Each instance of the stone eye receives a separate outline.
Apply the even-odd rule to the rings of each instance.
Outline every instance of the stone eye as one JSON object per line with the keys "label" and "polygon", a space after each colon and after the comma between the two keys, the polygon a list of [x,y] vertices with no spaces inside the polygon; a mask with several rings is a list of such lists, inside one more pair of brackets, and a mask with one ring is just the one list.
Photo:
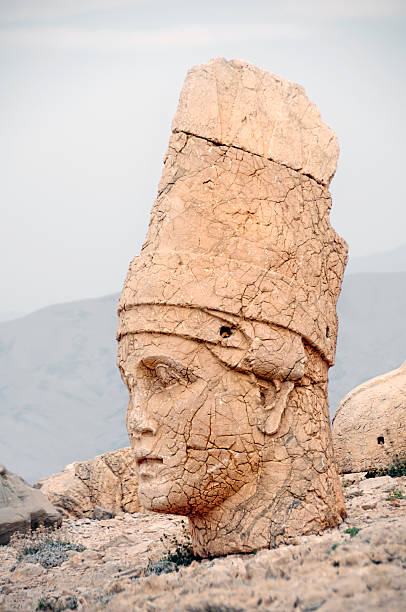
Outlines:
{"label": "stone eye", "polygon": [[196,381],[196,376],[190,371],[186,368],[179,368],[163,363],[158,363],[155,367],[155,375],[157,379],[160,386],[166,388],[172,386],[176,384],[180,384],[185,386],[189,383]]}
{"label": "stone eye", "polygon": [[156,388],[162,389],[170,387],[176,384],[186,385],[197,380],[196,376],[191,370],[180,363],[165,357],[149,357],[144,359],[140,363],[140,378],[151,381],[155,381]]}
{"label": "stone eye", "polygon": [[222,326],[220,329],[219,333],[222,338],[227,338],[231,336],[232,334],[232,328],[228,326]]}
{"label": "stone eye", "polygon": [[156,375],[161,385],[168,387],[179,382],[181,376],[171,367],[164,364],[159,364],[155,366]]}

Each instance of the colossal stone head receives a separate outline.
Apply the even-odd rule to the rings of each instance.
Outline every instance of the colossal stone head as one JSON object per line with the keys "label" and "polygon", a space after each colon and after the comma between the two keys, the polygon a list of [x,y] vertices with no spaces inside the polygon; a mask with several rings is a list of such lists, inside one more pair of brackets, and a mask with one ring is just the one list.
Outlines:
{"label": "colossal stone head", "polygon": [[148,232],[141,254],[131,262],[119,305],[118,364],[130,394],[126,423],[138,466],[140,501],[146,509],[189,516],[195,552],[203,556],[249,551],[289,541],[298,534],[312,533],[338,524],[345,513],[343,497],[333,458],[327,398],[327,373],[334,360],[337,329],[336,306],[347,256],[346,244],[333,230],[328,219],[331,202],[327,187],[335,171],[338,149],[335,134],[323,123],[315,106],[307,99],[302,88],[242,61],[217,59],[190,70],[183,87]]}

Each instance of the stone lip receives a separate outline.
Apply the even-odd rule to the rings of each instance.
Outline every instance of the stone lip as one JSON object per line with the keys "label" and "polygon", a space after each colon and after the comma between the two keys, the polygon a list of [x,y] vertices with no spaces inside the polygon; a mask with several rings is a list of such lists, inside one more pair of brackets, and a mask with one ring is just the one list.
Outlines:
{"label": "stone lip", "polygon": [[172,124],[172,132],[182,132],[204,138],[215,143],[235,147],[277,162],[312,178],[323,185],[328,185],[335,173],[339,149],[336,135],[322,120],[317,107],[307,97],[303,87],[259,68],[246,61],[234,59],[229,61],[220,57],[201,65],[195,66],[188,71],[180,97],[178,108]]}
{"label": "stone lip", "polygon": [[41,525],[50,526],[60,526],[62,522],[62,518],[60,514],[48,500],[44,494],[28,485],[24,480],[17,475],[8,471],[4,466],[0,466],[0,544],[7,544],[12,534],[17,531],[22,532],[27,532],[31,529],[34,529]]}
{"label": "stone lip", "polygon": [[383,469],[389,467],[398,457],[401,461],[406,458],[406,439],[404,431],[404,423],[406,415],[406,362],[399,368],[365,382],[354,389],[344,397],[339,406],[334,417],[332,429],[333,441],[338,468],[341,473],[360,472],[377,469]]}

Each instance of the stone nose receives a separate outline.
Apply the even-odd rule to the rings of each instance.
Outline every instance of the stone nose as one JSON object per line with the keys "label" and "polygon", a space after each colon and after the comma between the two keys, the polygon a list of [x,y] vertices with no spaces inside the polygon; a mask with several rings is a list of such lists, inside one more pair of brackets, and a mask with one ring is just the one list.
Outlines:
{"label": "stone nose", "polygon": [[127,413],[127,429],[130,436],[136,439],[140,439],[144,436],[153,436],[156,434],[157,426],[154,420],[149,417],[147,413],[146,407],[143,406],[142,402],[133,397],[130,400]]}

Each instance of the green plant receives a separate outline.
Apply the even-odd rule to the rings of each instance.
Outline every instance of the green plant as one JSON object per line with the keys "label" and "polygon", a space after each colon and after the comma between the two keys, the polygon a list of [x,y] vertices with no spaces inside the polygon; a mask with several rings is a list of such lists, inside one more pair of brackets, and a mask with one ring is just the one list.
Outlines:
{"label": "green plant", "polygon": [[162,558],[155,562],[149,561],[148,565],[144,575],[168,573],[174,571],[178,571],[179,566],[189,566],[194,561],[201,561],[200,557],[194,554],[191,545],[174,540],[172,544],[176,545],[174,550],[169,550]]}
{"label": "green plant", "polygon": [[96,598],[98,602],[99,602],[104,605],[106,605],[110,602],[113,597],[113,594],[105,594],[101,595]]}
{"label": "green plant", "polygon": [[24,558],[25,561],[33,563],[39,563],[46,568],[59,566],[68,559],[67,551],[75,551],[82,552],[85,548],[76,544],[58,539],[47,539],[34,545],[24,548],[19,558],[19,562]]}
{"label": "green plant", "polygon": [[399,489],[396,489],[391,491],[386,499],[389,501],[393,499],[403,499],[404,497],[403,491]]}
{"label": "green plant", "polygon": [[61,599],[61,600],[56,597],[43,597],[38,600],[36,611],[42,610],[50,612],[61,612],[65,610],[76,610],[78,607],[78,601],[76,597],[69,597]]}
{"label": "green plant", "polygon": [[360,529],[356,527],[353,527],[346,529],[345,532],[343,532],[349,534],[351,538],[358,534],[360,530]]}
{"label": "green plant", "polygon": [[392,477],[398,477],[406,475],[406,458],[401,458],[397,455],[395,455],[391,464],[386,468],[375,469],[371,470],[366,473],[365,478],[373,478],[388,475]]}
{"label": "green plant", "polygon": [[81,552],[86,549],[83,546],[67,541],[62,540],[56,536],[54,531],[46,528],[41,528],[28,534],[19,534],[12,537],[10,543],[18,552],[18,561],[24,561],[32,563],[38,563],[46,568],[60,566],[68,557],[67,552],[71,550]]}
{"label": "green plant", "polygon": [[166,552],[162,558],[157,561],[149,561],[147,568],[145,570],[145,575],[168,573],[174,571],[178,571],[179,566],[188,566],[194,561],[200,561],[202,558],[194,554],[189,533],[186,530],[185,523],[182,522],[183,533],[179,541],[176,537],[168,538],[165,534],[161,539],[162,543],[165,539],[172,548]]}
{"label": "green plant", "polygon": [[395,477],[406,476],[406,458],[401,459],[397,456],[396,456],[393,463],[392,464],[389,468],[388,471],[388,475],[392,477]]}

